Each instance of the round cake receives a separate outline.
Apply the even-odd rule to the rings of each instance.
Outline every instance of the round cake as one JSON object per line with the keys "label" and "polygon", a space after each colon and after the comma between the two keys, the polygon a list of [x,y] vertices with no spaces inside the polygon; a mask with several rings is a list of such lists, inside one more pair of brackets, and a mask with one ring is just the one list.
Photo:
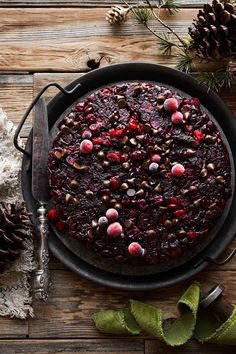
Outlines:
{"label": "round cake", "polygon": [[58,131],[53,141],[48,160],[49,175],[53,207],[48,214],[50,220],[55,223],[56,229],[67,237],[79,240],[99,257],[115,262],[129,264],[156,265],[185,255],[207,239],[224,212],[227,202],[231,195],[231,167],[229,155],[220,132],[215,124],[201,107],[198,99],[185,97],[171,89],[145,82],[141,83],[130,82],[100,89],[80,100],[58,124]]}

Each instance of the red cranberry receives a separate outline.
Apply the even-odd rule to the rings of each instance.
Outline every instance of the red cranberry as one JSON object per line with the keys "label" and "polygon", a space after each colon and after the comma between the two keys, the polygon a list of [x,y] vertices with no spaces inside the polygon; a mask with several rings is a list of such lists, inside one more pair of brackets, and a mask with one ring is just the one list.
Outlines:
{"label": "red cranberry", "polygon": [[123,230],[123,229],[120,223],[116,222],[115,222],[111,224],[110,224],[107,229],[107,232],[108,236],[113,237],[119,237],[121,234]]}
{"label": "red cranberry", "polygon": [[176,247],[178,248],[171,249],[169,252],[170,256],[172,257],[176,257],[181,255],[182,253],[182,251],[180,247]]}
{"label": "red cranberry", "polygon": [[108,130],[108,134],[113,137],[117,136],[116,135],[116,130],[113,128],[112,128]]}
{"label": "red cranberry", "polygon": [[190,239],[194,239],[197,235],[198,234],[194,231],[191,231],[187,232],[187,237]]}
{"label": "red cranberry", "polygon": [[116,190],[119,189],[119,188],[121,184],[118,178],[116,177],[111,177],[111,178],[110,180],[112,189]]}
{"label": "red cranberry", "polygon": [[137,130],[138,128],[138,121],[135,119],[131,118],[128,124],[128,129],[132,131],[133,130]]}
{"label": "red cranberry", "polygon": [[121,157],[119,151],[118,153],[112,152],[110,153],[108,153],[107,156],[108,159],[112,159],[118,163],[122,162],[121,161]]}
{"label": "red cranberry", "polygon": [[60,221],[56,222],[55,226],[57,230],[57,231],[62,232],[65,230],[66,226],[64,222]]}
{"label": "red cranberry", "polygon": [[137,257],[142,257],[144,255],[145,251],[141,246],[140,244],[136,242],[132,242],[128,247],[128,251],[132,256]]}
{"label": "red cranberry", "polygon": [[151,154],[150,160],[151,162],[155,162],[159,163],[161,160],[161,156],[158,154],[153,154],[152,156]]}
{"label": "red cranberry", "polygon": [[175,204],[170,204],[166,207],[170,210],[174,210],[178,208],[179,207]]}
{"label": "red cranberry", "polygon": [[205,135],[199,130],[195,130],[194,129],[193,134],[195,140],[200,142],[204,137]]}
{"label": "red cranberry", "polygon": [[98,145],[102,143],[103,141],[104,140],[100,137],[96,138],[93,138],[92,141],[94,145]]}
{"label": "red cranberry", "polygon": [[106,212],[106,216],[108,220],[112,222],[116,220],[117,219],[119,215],[116,209],[112,208],[109,208]]}
{"label": "red cranberry", "polygon": [[80,143],[80,148],[81,152],[87,154],[91,152],[93,148],[93,144],[90,140],[86,139],[84,140]]}
{"label": "red cranberry", "polygon": [[183,123],[183,114],[180,112],[176,112],[172,114],[171,119],[172,123],[176,124],[180,124]]}
{"label": "red cranberry", "polygon": [[185,169],[183,165],[178,163],[179,164],[174,165],[171,170],[171,172],[175,177],[179,177],[183,175],[185,171]]}
{"label": "red cranberry", "polygon": [[181,209],[174,211],[174,215],[178,218],[184,215],[185,215],[185,210]]}
{"label": "red cranberry", "polygon": [[178,204],[178,199],[175,197],[170,197],[166,199],[166,202],[169,204]]}
{"label": "red cranberry", "polygon": [[178,101],[174,98],[169,98],[164,101],[164,109],[168,112],[172,113],[176,111],[177,111],[178,107]]}
{"label": "red cranberry", "polygon": [[196,107],[200,105],[200,102],[198,98],[192,98],[188,101],[190,101],[190,104],[195,106]]}
{"label": "red cranberry", "polygon": [[52,209],[48,210],[48,211],[47,215],[50,222],[55,223],[57,221],[58,217],[56,209]]}

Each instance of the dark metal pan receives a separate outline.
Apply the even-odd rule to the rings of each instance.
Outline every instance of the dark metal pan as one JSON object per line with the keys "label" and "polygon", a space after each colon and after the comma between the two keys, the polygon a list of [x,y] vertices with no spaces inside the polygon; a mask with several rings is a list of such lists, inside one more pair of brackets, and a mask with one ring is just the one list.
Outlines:
{"label": "dark metal pan", "polygon": [[[58,119],[63,116],[70,106],[93,90],[119,82],[130,81],[151,81],[171,87],[186,96],[198,97],[203,107],[216,123],[221,131],[231,159],[232,173],[232,183],[233,195],[226,207],[223,215],[206,241],[191,252],[179,261],[157,268],[157,266],[151,269],[140,268],[135,274],[126,267],[118,267],[112,268],[110,264],[98,261],[95,257],[79,251],[73,251],[82,249],[75,247],[74,242],[52,231],[49,236],[49,245],[53,253],[67,266],[78,273],[90,279],[106,285],[123,289],[142,290],[155,289],[178,282],[192,276],[204,268],[210,261],[214,261],[223,251],[232,240],[236,224],[236,211],[234,183],[234,165],[236,161],[236,147],[234,143],[236,136],[236,120],[218,96],[212,92],[207,93],[206,87],[202,86],[190,76],[166,67],[147,63],[130,63],[111,66],[93,71],[76,80],[69,85],[48,104],[49,127],[51,130]],[[32,131],[28,139],[22,165],[22,179],[23,193],[28,208],[33,214],[34,219],[36,207],[31,194],[31,157]],[[31,107],[30,106],[16,132],[15,142],[17,147],[17,137]],[[55,85],[60,89],[60,85]]]}

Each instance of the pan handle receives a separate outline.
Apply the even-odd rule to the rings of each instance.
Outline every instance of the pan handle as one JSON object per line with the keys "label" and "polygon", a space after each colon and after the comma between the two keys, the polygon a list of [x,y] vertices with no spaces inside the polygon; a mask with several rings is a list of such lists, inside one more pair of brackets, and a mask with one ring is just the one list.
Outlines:
{"label": "pan handle", "polygon": [[233,258],[236,253],[236,246],[224,259],[219,261],[212,259],[213,258],[209,256],[202,259],[194,265],[194,268],[198,268],[202,263],[207,262],[208,262],[212,263],[216,265],[223,265],[227,263]]}
{"label": "pan handle", "polygon": [[31,155],[28,151],[22,148],[18,143],[18,138],[22,128],[26,120],[36,103],[42,95],[49,87],[53,86],[55,87],[64,94],[67,95],[73,95],[81,85],[80,83],[76,85],[73,89],[69,90],[64,89],[64,88],[57,83],[56,82],[52,82],[52,83],[47,84],[35,97],[26,111],[16,129],[13,142],[14,142],[14,146],[21,152],[25,154],[30,157]]}

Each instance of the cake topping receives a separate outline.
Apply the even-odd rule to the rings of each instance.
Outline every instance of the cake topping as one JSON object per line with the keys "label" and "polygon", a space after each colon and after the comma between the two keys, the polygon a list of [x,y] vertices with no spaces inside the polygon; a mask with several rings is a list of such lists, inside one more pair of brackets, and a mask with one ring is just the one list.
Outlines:
{"label": "cake topping", "polygon": [[50,222],[55,223],[57,221],[58,217],[58,215],[56,209],[52,209],[48,210],[48,211],[47,215]]}
{"label": "cake topping", "polygon": [[104,216],[101,216],[98,220],[98,225],[103,228],[107,227],[109,223],[108,218]]}
{"label": "cake topping", "polygon": [[134,257],[141,257],[145,254],[145,250],[142,248],[140,244],[136,242],[132,242],[128,247],[128,250],[129,254],[133,256]]}
{"label": "cake topping", "polygon": [[157,172],[157,171],[159,167],[158,163],[154,162],[152,162],[149,166],[149,171],[153,173]]}
{"label": "cake topping", "polygon": [[174,98],[169,98],[164,101],[164,109],[168,112],[172,113],[176,111],[177,111],[178,107],[178,101]]}
{"label": "cake topping", "polygon": [[180,124],[183,123],[183,115],[182,113],[177,111],[178,112],[174,112],[171,117],[171,119],[172,123],[176,124]]}
{"label": "cake topping", "polygon": [[93,148],[93,144],[90,140],[86,139],[85,139],[81,142],[80,147],[80,151],[85,154],[87,154],[91,152]]}
{"label": "cake topping", "polygon": [[114,237],[119,237],[121,234],[123,230],[123,229],[120,223],[119,222],[115,222],[111,224],[110,224],[107,229],[107,232],[108,236],[112,237],[116,238]]}
{"label": "cake topping", "polygon": [[171,172],[175,177],[180,177],[184,174],[185,170],[184,166],[182,164],[178,163],[176,164],[172,167]]}
{"label": "cake topping", "polygon": [[92,138],[92,134],[90,130],[86,129],[88,130],[84,130],[82,133],[82,139],[91,139]]}
{"label": "cake topping", "polygon": [[118,217],[119,215],[116,209],[112,208],[108,209],[106,212],[106,216],[109,221],[115,221]]}

